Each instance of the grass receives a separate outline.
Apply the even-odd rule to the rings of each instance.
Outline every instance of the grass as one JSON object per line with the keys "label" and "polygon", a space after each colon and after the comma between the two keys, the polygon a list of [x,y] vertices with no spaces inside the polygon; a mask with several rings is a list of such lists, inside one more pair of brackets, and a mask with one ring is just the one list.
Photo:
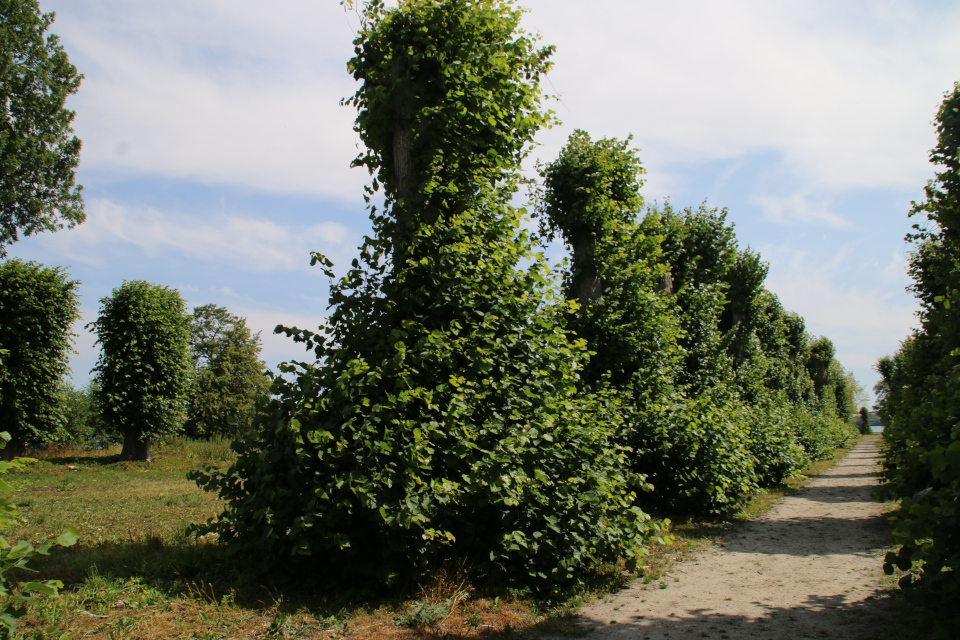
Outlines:
{"label": "grass", "polygon": [[[67,631],[81,638],[205,639],[248,638],[514,638],[519,633],[551,628],[552,611],[545,611],[521,592],[474,593],[465,571],[441,572],[430,584],[414,586],[403,593],[380,597],[365,593],[330,593],[255,584],[245,578],[241,563],[228,557],[224,549],[210,540],[200,540],[188,534],[189,526],[221,513],[224,504],[185,478],[186,472],[202,466],[226,467],[234,458],[226,442],[205,443],[176,439],[154,446],[155,461],[148,463],[119,462],[119,448],[98,451],[56,450],[41,452],[28,470],[7,477],[15,488],[14,499],[25,522],[17,524],[7,537],[39,543],[72,526],[80,531],[80,542],[38,562],[39,575],[23,574],[20,579],[60,579],[66,584],[60,598],[39,598],[19,625],[27,632],[39,630],[54,638]],[[598,582],[613,584],[617,581],[603,575]]]}
{"label": "grass", "polygon": [[[203,466],[227,466],[234,458],[226,442],[200,443],[177,439],[155,445],[153,463],[119,463],[118,449],[90,452],[64,450],[43,452],[29,470],[9,476],[24,522],[7,537],[39,542],[72,526],[81,531],[78,545],[57,551],[38,565],[40,579],[60,578],[66,586],[60,599],[40,598],[20,624],[27,630],[43,630],[48,638],[69,631],[78,637],[111,640],[115,638],[214,640],[232,638],[291,638],[450,639],[538,637],[545,634],[583,635],[575,625],[577,609],[594,595],[618,591],[634,576],[612,564],[599,573],[590,591],[550,608],[516,591],[474,592],[467,571],[454,568],[439,573],[430,584],[414,586],[401,593],[378,597],[367,593],[333,593],[255,584],[245,579],[242,568],[215,543],[187,535],[188,526],[220,513],[223,506],[216,497],[200,490],[184,477],[187,471]],[[800,482],[759,494],[736,520],[728,522],[687,522],[675,525],[673,545],[652,547],[639,576],[649,589],[669,585],[668,569],[742,521],[766,512],[778,498],[800,487]],[[832,460],[816,463],[805,475],[817,475],[848,452],[842,449]]]}

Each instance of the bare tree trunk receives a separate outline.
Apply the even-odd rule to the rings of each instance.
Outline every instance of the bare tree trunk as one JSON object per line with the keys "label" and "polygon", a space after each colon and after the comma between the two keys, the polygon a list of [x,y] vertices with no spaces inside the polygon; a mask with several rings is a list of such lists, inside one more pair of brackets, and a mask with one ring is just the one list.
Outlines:
{"label": "bare tree trunk", "polygon": [[120,456],[120,460],[125,461],[151,461],[151,449],[152,439],[148,436],[144,437],[139,433],[125,432],[122,450]]}

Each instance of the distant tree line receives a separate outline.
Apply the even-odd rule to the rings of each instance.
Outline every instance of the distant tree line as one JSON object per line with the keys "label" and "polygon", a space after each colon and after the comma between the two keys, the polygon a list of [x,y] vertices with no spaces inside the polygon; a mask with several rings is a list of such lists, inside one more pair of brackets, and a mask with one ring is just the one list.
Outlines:
{"label": "distant tree line", "polygon": [[72,323],[78,318],[78,282],[70,280],[63,270],[14,259],[0,263],[0,416],[12,439],[4,451],[9,458],[47,445],[97,447],[123,443],[122,459],[149,460],[151,440],[165,435],[182,434],[195,438],[234,437],[250,427],[255,408],[269,388],[269,378],[259,357],[261,339],[246,326],[246,321],[215,305],[203,305],[187,314],[177,291],[141,281],[126,282],[101,301],[101,315],[88,327],[96,333],[103,350],[90,384],[78,389],[66,380]]}

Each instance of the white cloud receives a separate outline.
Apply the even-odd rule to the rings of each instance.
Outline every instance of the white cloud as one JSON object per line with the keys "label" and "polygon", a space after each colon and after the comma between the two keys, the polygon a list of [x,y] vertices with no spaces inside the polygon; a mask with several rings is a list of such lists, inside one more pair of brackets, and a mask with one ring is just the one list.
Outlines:
{"label": "white cloud", "polygon": [[301,0],[288,0],[277,3],[172,0],[163,4],[70,0],[45,2],[44,9],[57,9],[55,29],[86,79],[71,105],[77,112],[76,131],[84,142],[82,166],[125,175],[145,173],[209,183],[239,184],[274,192],[319,194],[341,198],[357,197],[366,178],[361,170],[350,171],[349,163],[357,154],[357,138],[351,129],[355,111],[338,103],[357,88],[346,70],[353,35],[346,15],[340,7]]}
{"label": "white cloud", "polygon": [[857,265],[859,255],[857,244],[847,244],[832,256],[820,255],[798,249],[793,246],[761,246],[761,255],[770,262],[770,272],[766,286],[779,297],[784,307],[803,315],[809,333],[828,336],[837,347],[837,359],[847,368],[853,370],[859,380],[870,390],[878,378],[872,366],[881,356],[893,353],[916,325],[916,301],[906,293],[883,283],[884,276],[881,272],[875,277],[864,277]]}
{"label": "white cloud", "polygon": [[287,226],[268,219],[234,216],[223,214],[200,216],[193,213],[164,212],[151,208],[131,207],[103,199],[93,199],[86,202],[87,221],[68,232],[49,235],[43,238],[49,253],[60,258],[89,265],[105,265],[112,257],[112,250],[134,248],[143,255],[149,257],[174,254],[196,262],[226,264],[237,270],[256,273],[307,270],[309,262],[308,257],[311,250],[327,251],[336,258],[351,253],[358,242],[344,225],[330,221],[323,221],[304,228]]}
{"label": "white cloud", "polygon": [[[960,59],[960,8],[950,4],[916,6],[910,3],[744,0],[719,3],[703,0],[669,4],[650,0],[596,0],[587,8],[577,0],[527,0],[526,25],[559,48],[546,90],[560,92],[563,103],[553,105],[567,124],[543,135],[542,157],[553,157],[573,127],[587,128],[597,136],[635,134],[649,167],[662,167],[672,163],[733,158],[764,151],[776,151],[807,183],[829,187],[914,187],[928,176],[926,154],[935,139],[929,123],[942,94],[956,78],[955,60]],[[59,12],[54,28],[87,79],[72,105],[78,110],[77,129],[84,141],[83,166],[119,172],[149,173],[200,181],[240,184],[268,190],[355,197],[367,176],[347,168],[359,142],[351,127],[354,111],[337,103],[356,89],[346,69],[357,19],[334,2],[283,0],[268,6],[253,0],[171,0],[162,4],[118,0],[45,0],[42,8]],[[660,194],[656,182],[662,174],[652,174],[650,190]]]}
{"label": "white cloud", "polygon": [[277,371],[277,365],[282,362],[295,360],[311,362],[315,358],[313,351],[309,352],[300,344],[282,334],[274,334],[274,328],[279,325],[317,331],[327,318],[321,314],[292,313],[288,311],[257,308],[252,306],[231,308],[231,312],[239,316],[247,318],[247,324],[254,333],[261,332],[262,349],[261,358],[272,370]]}
{"label": "white cloud", "polygon": [[717,3],[706,0],[675,3],[629,0],[597,0],[588,9],[570,0],[530,0],[527,24],[557,46],[556,66],[549,79],[564,101],[556,110],[566,125],[544,136],[550,158],[573,127],[585,128],[598,135],[623,136],[632,131],[649,165],[733,158],[764,151],[777,152],[804,183],[829,188],[860,187],[914,187],[927,177],[926,153],[935,140],[929,123],[943,92],[956,80],[956,60],[960,58],[960,9],[955,5],[926,5],[927,16],[910,3],[763,2],[756,0]]}
{"label": "white cloud", "polygon": [[808,194],[797,194],[786,196],[756,195],[749,201],[760,206],[766,219],[778,223],[792,225],[803,225],[824,226],[836,229],[848,228],[852,226],[849,221],[831,210],[828,202],[810,202]]}

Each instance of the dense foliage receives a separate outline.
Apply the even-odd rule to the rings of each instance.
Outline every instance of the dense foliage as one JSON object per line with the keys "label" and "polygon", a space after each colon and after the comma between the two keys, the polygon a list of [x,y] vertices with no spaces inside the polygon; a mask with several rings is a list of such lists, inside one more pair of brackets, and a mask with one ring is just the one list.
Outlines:
{"label": "dense foliage", "polygon": [[122,459],[149,460],[151,439],[157,436],[178,432],[182,429],[190,370],[188,324],[183,301],[176,290],[142,281],[126,281],[108,297],[101,299],[100,315],[88,328],[97,333],[97,342],[103,347],[95,371],[103,420],[107,426],[123,435]]}
{"label": "dense foliage", "polygon": [[46,268],[36,263],[12,259],[0,264],[0,348],[5,351],[0,364],[0,423],[13,439],[4,451],[7,458],[21,454],[26,446],[33,447],[60,440],[63,435],[64,418],[57,386],[67,369],[72,340],[71,324],[78,318],[77,281],[69,280],[62,268]]}
{"label": "dense foliage", "polygon": [[239,460],[227,470],[193,473],[199,485],[219,492],[228,508],[203,528],[270,571],[287,566],[333,582],[388,583],[422,579],[450,560],[547,594],[577,585],[600,563],[622,557],[632,568],[646,540],[660,532],[644,511],[727,515],[760,486],[781,482],[852,438],[853,392],[828,340],[810,337],[798,315],[787,312],[763,285],[767,267],[753,251],[740,249],[722,210],[642,209],[640,160],[627,142],[575,133],[556,161],[540,167],[544,180],[537,209],[543,235],[561,237],[574,252],[562,286],[551,275],[511,201],[520,183],[519,168],[537,128],[552,122],[540,106],[539,82],[552,52],[518,29],[520,13],[509,0],[405,0],[392,10],[373,0],[362,8],[362,24],[350,69],[362,87],[346,102],[358,108],[356,130],[366,149],[355,161],[373,175],[367,201],[383,189],[383,204],[370,206],[374,231],[345,277],[336,280],[325,257],[312,255],[331,279],[330,314],[321,332],[277,327],[313,352],[316,361],[285,364],[254,427],[235,444]]}
{"label": "dense foliage", "polygon": [[259,333],[253,334],[246,324],[246,319],[233,315],[225,308],[210,304],[195,308],[189,318],[190,349],[193,365],[193,374],[190,382],[185,432],[187,436],[197,438],[220,436],[233,438],[250,429],[257,402],[263,399],[270,385],[264,363],[258,359],[261,347]]}
{"label": "dense foliage", "polygon": [[762,287],[768,270],[752,250],[740,250],[725,212],[703,206],[695,211],[651,208],[641,217],[641,165],[629,143],[606,138],[595,142],[584,131],[576,131],[556,160],[540,168],[544,183],[538,211],[545,236],[561,236],[574,255],[566,280],[566,295],[581,305],[575,328],[593,352],[582,376],[582,388],[591,391],[612,390],[623,400],[620,442],[632,449],[632,469],[647,476],[655,491],[641,495],[640,505],[670,513],[683,512],[724,515],[737,509],[758,487],[779,483],[797,472],[808,460],[821,459],[854,436],[847,423],[852,405],[849,377],[834,359],[833,345],[824,338],[814,340],[805,333],[802,319],[783,310],[775,296]]}
{"label": "dense foliage", "polygon": [[0,257],[6,256],[6,246],[18,240],[19,234],[29,235],[41,231],[62,229],[65,223],[71,227],[85,219],[80,187],[75,185],[74,173],[79,161],[81,142],[73,135],[72,124],[74,113],[64,107],[67,97],[78,90],[82,77],[70,62],[57,37],[52,34],[44,36],[54,19],[54,13],[41,14],[37,0],[0,0]]}
{"label": "dense foliage", "polygon": [[920,326],[894,356],[881,359],[877,366],[882,378],[876,389],[888,448],[884,472],[901,501],[894,536],[902,548],[887,556],[885,568],[890,573],[895,565],[909,572],[899,581],[916,599],[942,603],[955,625],[960,625],[960,496],[960,387],[960,265],[960,82],[946,96],[936,118],[938,142],[930,157],[938,172],[926,187],[926,200],[914,205],[911,216],[923,216],[907,239],[915,246],[909,262],[913,291],[920,302]]}
{"label": "dense foliage", "polygon": [[620,556],[634,561],[645,538],[657,530],[634,505],[630,489],[643,484],[626,470],[626,451],[614,441],[621,420],[610,396],[578,393],[577,379],[587,352],[566,330],[572,309],[552,296],[554,284],[519,224],[523,214],[509,205],[519,181],[518,168],[537,128],[550,120],[539,108],[539,83],[550,52],[517,28],[521,13],[509,1],[408,1],[391,10],[378,1],[366,3],[351,70],[363,86],[349,102],[358,108],[357,130],[368,150],[356,160],[375,174],[371,190],[384,188],[384,207],[371,209],[376,236],[367,240],[348,275],[331,286],[331,312],[322,335],[288,328],[287,333],[314,349],[319,361],[288,367],[292,382],[278,377],[258,432],[237,445],[240,460],[225,474],[197,474],[198,482],[219,491],[229,507],[211,527],[226,542],[275,571],[278,563],[319,570],[324,579],[388,582],[426,577],[450,558],[469,563],[480,575],[497,576],[545,592],[576,585],[597,563]]}

